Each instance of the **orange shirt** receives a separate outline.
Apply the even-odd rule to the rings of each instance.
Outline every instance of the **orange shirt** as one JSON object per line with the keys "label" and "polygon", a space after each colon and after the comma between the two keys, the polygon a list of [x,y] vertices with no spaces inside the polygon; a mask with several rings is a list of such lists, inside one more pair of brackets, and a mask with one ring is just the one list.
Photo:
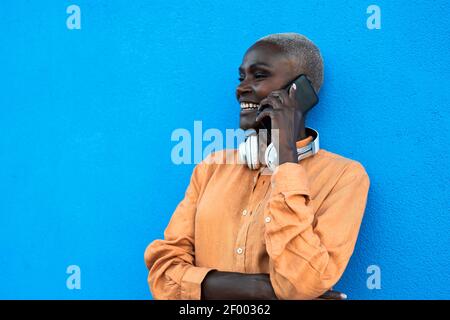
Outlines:
{"label": "orange shirt", "polygon": [[[154,299],[201,299],[201,282],[209,271],[214,270],[247,273],[268,273],[276,295],[280,299],[310,299],[318,297],[333,286],[342,275],[353,252],[365,208],[369,186],[369,178],[363,166],[358,162],[321,149],[314,155],[295,163],[285,163],[277,167],[272,175],[261,174],[269,169],[264,167],[258,170],[250,170],[246,165],[228,162],[231,156],[237,157],[237,149],[229,149],[213,153],[195,167],[183,200],[178,205],[164,233],[164,240],[155,240],[146,249],[144,258],[149,271],[148,281]],[[297,142],[297,147],[302,147],[312,140],[311,136]]]}

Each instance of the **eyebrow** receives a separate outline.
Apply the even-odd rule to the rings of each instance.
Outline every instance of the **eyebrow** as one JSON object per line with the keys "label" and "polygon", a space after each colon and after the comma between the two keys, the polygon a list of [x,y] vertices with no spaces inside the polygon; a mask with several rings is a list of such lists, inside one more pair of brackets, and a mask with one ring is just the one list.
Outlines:
{"label": "eyebrow", "polygon": [[[262,62],[257,62],[253,64],[248,68],[250,69],[254,69],[260,67],[265,67],[270,68],[271,66],[266,63]],[[238,69],[239,72],[243,72],[244,69],[240,66]]]}

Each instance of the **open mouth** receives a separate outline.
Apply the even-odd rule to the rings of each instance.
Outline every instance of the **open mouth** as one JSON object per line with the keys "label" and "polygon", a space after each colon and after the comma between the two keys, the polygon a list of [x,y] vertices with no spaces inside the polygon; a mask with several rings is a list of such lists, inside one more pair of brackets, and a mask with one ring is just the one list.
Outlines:
{"label": "open mouth", "polygon": [[258,104],[246,102],[241,102],[240,105],[241,111],[246,110],[256,110],[258,109],[260,105]]}

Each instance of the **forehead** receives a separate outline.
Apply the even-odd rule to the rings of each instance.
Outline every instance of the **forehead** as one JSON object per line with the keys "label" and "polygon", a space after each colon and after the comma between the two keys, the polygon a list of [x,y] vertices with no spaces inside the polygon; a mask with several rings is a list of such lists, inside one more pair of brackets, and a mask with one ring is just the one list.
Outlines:
{"label": "forehead", "polygon": [[245,54],[241,65],[239,69],[246,69],[254,65],[260,65],[265,66],[269,68],[281,69],[288,68],[290,69],[292,62],[277,45],[269,43],[260,42],[255,44],[248,49]]}

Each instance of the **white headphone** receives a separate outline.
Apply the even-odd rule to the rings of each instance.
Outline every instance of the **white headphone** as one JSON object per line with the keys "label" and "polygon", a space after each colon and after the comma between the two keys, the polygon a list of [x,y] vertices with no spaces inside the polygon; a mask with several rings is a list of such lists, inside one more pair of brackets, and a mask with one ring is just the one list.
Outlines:
{"label": "white headphone", "polygon": [[[259,161],[258,134],[253,128],[245,131],[246,140],[239,145],[238,149],[239,159],[240,163],[245,163],[250,169],[255,170],[261,166],[261,162]],[[319,133],[315,130],[311,128],[305,128],[305,132],[309,135],[313,136],[313,140],[305,146],[297,149],[298,157],[298,161],[299,161],[315,154],[319,151]],[[264,160],[268,168],[272,171],[274,171],[278,162],[278,156],[277,151],[272,142],[270,143],[265,152],[264,156]]]}

